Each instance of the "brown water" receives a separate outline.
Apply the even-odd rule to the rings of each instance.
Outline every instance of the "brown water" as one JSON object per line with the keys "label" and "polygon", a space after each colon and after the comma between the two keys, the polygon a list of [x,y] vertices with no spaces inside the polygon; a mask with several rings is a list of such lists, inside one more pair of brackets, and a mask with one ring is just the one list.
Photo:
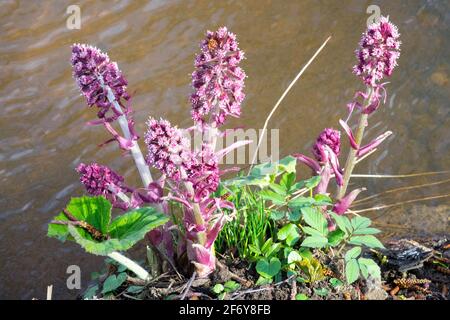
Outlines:
{"label": "brown water", "polygon": [[[360,84],[350,71],[354,61],[353,53],[368,16],[364,11],[371,2],[361,1],[135,1],[81,1],[82,30],[67,30],[65,10],[71,1],[2,1],[0,5],[0,133],[0,299],[45,297],[46,285],[54,284],[54,298],[72,298],[79,292],[66,289],[66,268],[73,263],[81,266],[84,286],[91,272],[100,268],[103,259],[86,254],[75,244],[62,244],[46,237],[47,222],[72,196],[84,193],[73,167],[80,162],[98,161],[112,166],[132,181],[137,181],[130,159],[121,157],[114,144],[100,149],[95,146],[108,138],[100,127],[85,127],[85,122],[95,117],[93,110],[88,110],[71,77],[69,45],[75,42],[86,42],[104,49],[117,61],[127,77],[134,95],[135,118],[142,133],[147,115],[162,116],[182,126],[190,126],[188,97],[194,54],[205,30],[225,25],[237,34],[248,59],[243,63],[248,76],[242,119],[229,123],[229,127],[245,124],[246,128],[262,128],[266,116],[280,95],[302,66],[330,34],[333,39],[292,90],[270,122],[270,128],[280,128],[281,154],[305,151],[322,128],[336,125],[338,119],[344,116],[346,104]],[[368,134],[374,135],[389,129],[395,133],[379,152],[357,169],[358,173],[399,174],[449,169],[449,154],[450,42],[450,6],[448,1],[372,1],[399,26],[403,43],[400,65],[388,85],[388,102],[370,121],[373,125]],[[448,232],[448,197],[369,214],[388,232],[413,235],[421,233]],[[449,174],[415,179],[360,179],[355,182],[367,185],[371,194],[390,188],[448,179]],[[357,208],[448,193],[449,183],[381,197]]]}

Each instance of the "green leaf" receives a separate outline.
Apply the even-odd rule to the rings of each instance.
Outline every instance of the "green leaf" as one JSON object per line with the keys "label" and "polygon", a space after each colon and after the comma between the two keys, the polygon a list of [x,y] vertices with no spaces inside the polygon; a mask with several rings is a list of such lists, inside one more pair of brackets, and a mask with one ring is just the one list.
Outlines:
{"label": "green leaf", "polygon": [[[379,266],[378,265],[374,260],[365,258],[359,258],[358,260],[360,267],[366,267],[367,269],[368,274],[375,278],[380,279],[381,275],[381,271]],[[365,276],[363,277],[367,278],[367,276]]]}
{"label": "green leaf", "polygon": [[350,244],[359,245],[364,245],[371,248],[384,248],[383,244],[374,236],[372,235],[366,235],[362,236],[355,236],[351,237],[349,242]]}
{"label": "green leaf", "polygon": [[317,194],[314,196],[315,204],[318,205],[326,205],[324,204],[330,205],[332,204],[332,200],[328,195],[322,194]]}
{"label": "green leaf", "polygon": [[292,211],[288,213],[288,220],[292,222],[296,222],[300,220],[301,214],[302,213],[298,210],[294,210],[296,209],[292,210]]}
{"label": "green leaf", "polygon": [[257,286],[261,286],[269,284],[273,282],[273,278],[266,278],[262,276],[260,276],[255,284]]}
{"label": "green leaf", "polygon": [[233,186],[237,187],[250,186],[257,186],[261,188],[261,189],[268,186],[269,185],[271,180],[269,176],[245,176],[243,177],[237,177],[224,181],[223,184],[225,186]]}
{"label": "green leaf", "polygon": [[294,250],[290,252],[287,258],[288,265],[289,264],[297,262],[300,262],[302,260],[302,256],[296,251]]}
{"label": "green leaf", "polygon": [[371,220],[368,218],[360,216],[355,216],[351,221],[352,226],[355,231],[359,229],[366,228],[371,225]]}
{"label": "green leaf", "polygon": [[347,283],[350,284],[354,282],[358,279],[360,271],[359,269],[359,265],[356,259],[349,259],[351,260],[347,261],[345,271]]}
{"label": "green leaf", "polygon": [[345,232],[339,229],[329,233],[328,237],[328,241],[329,245],[334,247],[335,246],[339,245],[341,242],[345,237]]}
{"label": "green leaf", "polygon": [[348,261],[352,259],[356,259],[361,253],[361,247],[353,247],[353,248],[347,251],[345,255],[345,261]]}
{"label": "green leaf", "polygon": [[286,191],[287,191],[285,187],[281,185],[279,185],[275,183],[271,183],[269,186],[269,188],[273,190],[276,193],[284,197],[286,197]]}
{"label": "green leaf", "polygon": [[276,162],[269,162],[265,163],[254,166],[249,175],[255,177],[259,177],[273,175],[278,173],[278,163]]}
{"label": "green leaf", "polygon": [[86,299],[92,299],[96,294],[99,288],[98,285],[95,285],[88,288],[83,295],[83,298]]}
{"label": "green leaf", "polygon": [[118,288],[124,283],[127,278],[127,274],[125,273],[121,273],[117,275],[117,276],[113,274],[108,277],[103,284],[103,288],[101,292],[103,294],[114,291]]}
{"label": "green leaf", "polygon": [[328,240],[326,237],[322,236],[310,236],[306,238],[305,238],[301,245],[301,246],[313,248],[322,248],[326,246],[328,242]]}
{"label": "green leaf", "polygon": [[310,227],[303,227],[302,230],[307,234],[314,236],[323,237],[322,233],[318,231],[317,230]]}
{"label": "green leaf", "polygon": [[270,258],[271,256],[276,254],[282,248],[282,244],[280,243],[275,243],[270,246],[270,247],[264,254],[264,255],[266,258]]}
{"label": "green leaf", "polygon": [[127,288],[127,292],[130,293],[136,294],[142,292],[144,288],[144,286],[131,286]]}
{"label": "green leaf", "polygon": [[294,199],[293,199],[288,202],[288,206],[291,208],[298,208],[309,207],[313,205],[315,201],[313,198],[309,197],[299,197]]}
{"label": "green leaf", "polygon": [[352,232],[352,229],[350,221],[347,217],[338,215],[335,213],[331,211],[328,211],[328,212],[333,218],[340,230],[344,231],[346,235]]}
{"label": "green leaf", "polygon": [[318,210],[314,208],[309,207],[305,207],[301,209],[301,210],[303,217],[303,218],[308,225],[317,230],[323,235],[327,235],[327,222],[323,214]]}
{"label": "green leaf", "polygon": [[277,221],[283,219],[285,217],[286,213],[282,211],[272,210],[270,213],[270,218],[275,221]]}
{"label": "green leaf", "polygon": [[278,239],[282,241],[285,240],[287,245],[292,246],[299,240],[300,236],[298,231],[298,227],[291,223],[284,226],[278,231],[277,235]]}
{"label": "green leaf", "polygon": [[366,235],[377,234],[381,232],[381,230],[374,228],[369,227],[367,228],[363,228],[355,230],[354,233],[356,235]]}
{"label": "green leaf", "polygon": [[256,266],[256,271],[262,276],[266,278],[271,278],[275,276],[281,269],[281,263],[279,259],[275,257],[274,257],[269,260],[263,259],[259,260]]}
{"label": "green leaf", "polygon": [[279,167],[280,169],[289,173],[295,173],[296,171],[297,160],[295,157],[291,156],[287,156],[279,161]]}
{"label": "green leaf", "polygon": [[276,205],[284,205],[285,203],[285,196],[279,194],[269,190],[262,190],[260,193],[261,197],[265,200],[267,200],[271,201]]}
{"label": "green leaf", "polygon": [[317,296],[321,296],[323,297],[327,296],[329,292],[326,288],[315,288],[314,290],[315,294],[319,295]]}
{"label": "green leaf", "polygon": [[296,177],[296,175],[293,171],[292,173],[284,173],[280,180],[280,185],[282,185],[285,189],[288,193],[289,192],[291,191],[291,187],[294,185]]}
{"label": "green leaf", "polygon": [[231,280],[226,282],[225,281],[224,287],[225,291],[229,293],[238,290],[240,288],[240,284],[239,284],[236,282]]}
{"label": "green leaf", "polygon": [[343,282],[340,280],[336,278],[331,278],[329,281],[333,288],[335,288],[339,287],[343,285]]}
{"label": "green leaf", "polygon": [[108,226],[110,238],[101,242],[92,240],[83,233],[84,230],[70,225],[68,229],[70,234],[78,244],[82,246],[87,252],[98,255],[107,255],[114,251],[126,251],[143,238],[151,230],[167,222],[168,221],[168,217],[162,213],[157,212],[153,207],[145,207],[131,211],[120,216],[113,220],[109,227]]}
{"label": "green leaf", "polygon": [[212,289],[212,290],[215,294],[219,294],[224,291],[224,287],[223,285],[219,283],[220,284],[216,284]]}
{"label": "green leaf", "polygon": [[307,295],[303,294],[297,294],[295,297],[296,300],[307,300],[309,299]]}
{"label": "green leaf", "polygon": [[298,235],[297,227],[294,224],[290,223],[285,225],[278,231],[277,236],[277,238],[280,240],[285,240],[291,235],[299,236]]}
{"label": "green leaf", "polygon": [[305,187],[309,189],[312,189],[318,186],[321,180],[321,176],[317,175],[319,176],[314,176],[309,179],[305,180]]}
{"label": "green leaf", "polygon": [[[105,198],[100,196],[101,197],[86,197],[72,198],[66,208],[67,211],[80,221],[84,221],[86,222],[104,234],[108,233],[108,227],[111,217],[111,205]],[[50,237],[54,237],[64,242],[66,239],[73,240],[69,233],[68,227],[67,225],[51,224],[48,225],[48,231],[47,235]],[[68,221],[67,216],[62,212],[54,218],[54,220],[61,221]],[[92,239],[89,233],[85,229],[78,228],[83,238]]]}

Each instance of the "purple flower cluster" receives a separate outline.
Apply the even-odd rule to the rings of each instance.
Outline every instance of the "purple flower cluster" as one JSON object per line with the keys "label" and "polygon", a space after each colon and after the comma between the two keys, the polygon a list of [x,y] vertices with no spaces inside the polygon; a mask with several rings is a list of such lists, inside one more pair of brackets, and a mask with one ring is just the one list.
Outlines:
{"label": "purple flower cluster", "polygon": [[152,166],[160,170],[169,178],[175,181],[180,181],[182,178],[182,172],[191,167],[192,157],[189,140],[185,137],[180,129],[171,125],[169,121],[163,119],[157,120],[151,117],[147,122],[148,128],[145,134],[145,142],[148,148],[147,163]]}
{"label": "purple flower cluster", "polygon": [[224,123],[228,115],[236,117],[240,116],[241,110],[241,104],[245,97],[243,91],[246,74],[238,65],[244,57],[244,52],[239,49],[236,39],[236,35],[228,31],[226,27],[222,27],[215,32],[207,31],[206,38],[200,43],[201,53],[196,56],[195,63],[196,70],[192,74],[192,85],[195,91],[191,96],[192,110],[191,114],[194,121],[198,123],[203,124],[211,118],[216,125],[220,125]]}
{"label": "purple flower cluster", "polygon": [[126,192],[130,191],[129,187],[124,185],[124,178],[106,166],[95,163],[88,165],[81,163],[77,166],[76,170],[80,175],[80,180],[90,195],[97,196],[103,196],[109,200],[116,207],[124,208],[124,203],[116,199],[116,194],[119,192]]}
{"label": "purple flower cluster", "polygon": [[391,76],[393,70],[397,65],[397,61],[400,55],[400,48],[399,33],[397,27],[389,21],[388,17],[381,17],[378,23],[370,25],[360,40],[359,47],[356,51],[356,56],[359,62],[354,66],[353,71],[356,75],[360,76],[366,84],[375,87],[380,80],[387,76]]}
{"label": "purple flower cluster", "polygon": [[[97,105],[100,109],[98,113],[99,118],[104,118],[111,106],[111,104],[107,97],[108,93],[105,87],[102,83],[111,89],[117,101],[123,99],[128,100],[130,98],[126,90],[127,82],[115,62],[111,62],[107,54],[94,47],[83,44],[74,44],[72,47],[72,56],[71,61],[73,68],[73,75],[79,87],[81,92],[85,97],[89,106]],[[117,111],[112,108],[113,112],[117,115]]]}
{"label": "purple flower cluster", "polygon": [[313,153],[318,162],[324,162],[328,158],[326,155],[326,150],[325,146],[328,146],[334,154],[338,157],[340,154],[340,131],[330,128],[326,128],[321,132],[316,141],[313,147]]}
{"label": "purple flower cluster", "polygon": [[194,198],[198,201],[207,198],[212,193],[216,191],[220,181],[218,159],[216,155],[209,146],[203,144],[202,150],[198,151],[194,153],[193,162],[188,171],[188,180],[192,183],[195,193]]}

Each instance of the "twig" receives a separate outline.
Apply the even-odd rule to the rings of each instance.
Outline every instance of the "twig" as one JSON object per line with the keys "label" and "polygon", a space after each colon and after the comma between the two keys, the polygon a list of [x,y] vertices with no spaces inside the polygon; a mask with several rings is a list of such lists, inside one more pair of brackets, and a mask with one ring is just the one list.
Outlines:
{"label": "twig", "polygon": [[297,283],[294,279],[294,281],[292,281],[291,286],[292,290],[291,288],[291,295],[290,299],[292,300],[296,300],[297,290]]}
{"label": "twig", "polygon": [[450,169],[445,171],[424,172],[422,173],[405,174],[401,175],[382,175],[362,174],[352,174],[351,177],[354,178],[405,178],[422,176],[435,175],[441,174],[450,173]]}
{"label": "twig", "polygon": [[245,286],[245,287],[249,287],[251,285],[251,281],[244,279],[240,277],[234,273],[229,270],[228,267],[221,263],[220,261],[216,260],[216,264],[219,268],[220,269],[228,273],[226,274],[232,279],[239,282]]}
{"label": "twig", "polygon": [[289,282],[293,277],[294,279],[295,275],[292,275],[286,279],[275,284],[271,286],[263,287],[262,288],[245,290],[240,292],[236,292],[231,298],[230,296],[230,300],[235,300],[240,297],[246,294],[258,292],[262,291],[271,290],[276,287],[279,286],[284,283]]}
{"label": "twig", "polygon": [[254,152],[250,167],[248,173],[250,172],[254,164],[261,144],[266,130],[269,122],[272,116],[283,100],[287,94],[291,89],[296,82],[317,56],[322,50],[331,38],[330,35],[321,46],[310,59],[304,67],[300,71],[294,79],[283,93],[269,114],[266,120],[257,146]]}
{"label": "twig", "polygon": [[180,300],[184,300],[196,276],[196,272],[194,271],[191,278],[190,279],[186,286],[185,290],[182,295],[180,299]]}
{"label": "twig", "polygon": [[416,185],[397,188],[396,188],[384,191],[380,193],[375,194],[362,199],[357,200],[353,202],[353,205],[368,201],[369,200],[380,196],[385,194],[397,192],[401,191],[414,189],[424,187],[432,186],[442,184],[450,181],[450,179],[446,179],[446,180]]}
{"label": "twig", "polygon": [[379,206],[363,209],[359,210],[355,210],[352,212],[357,213],[358,213],[370,211],[375,211],[384,209],[398,206],[406,204],[411,203],[422,201],[430,200],[448,197],[450,196],[450,194],[445,194],[447,195],[442,195],[426,197],[417,199],[410,200],[392,204]]}

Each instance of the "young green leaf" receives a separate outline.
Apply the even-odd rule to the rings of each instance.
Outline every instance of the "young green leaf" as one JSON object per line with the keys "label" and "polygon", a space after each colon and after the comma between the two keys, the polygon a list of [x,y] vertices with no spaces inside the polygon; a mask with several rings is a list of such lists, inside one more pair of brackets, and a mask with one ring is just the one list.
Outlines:
{"label": "young green leaf", "polygon": [[282,241],[287,239],[290,236],[297,236],[299,235],[297,229],[297,228],[294,224],[290,223],[285,225],[278,231],[277,235],[278,239]]}
{"label": "young green leaf", "polygon": [[213,289],[212,287],[212,292],[216,294],[219,294],[224,291],[224,286],[222,284],[218,283],[219,284],[214,285]]}
{"label": "young green leaf", "polygon": [[314,292],[319,296],[320,296],[324,297],[328,295],[329,291],[325,288],[314,288]]}
{"label": "young green leaf", "polygon": [[323,234],[317,230],[310,227],[306,227],[308,226],[302,228],[302,229],[304,233],[314,236],[323,237]]}
{"label": "young green leaf", "polygon": [[301,255],[296,251],[294,250],[290,252],[287,258],[288,265],[289,264],[297,262],[300,262],[302,259]]}
{"label": "young green leaf", "polygon": [[157,212],[153,207],[144,207],[126,213],[114,219],[108,227],[109,239],[99,242],[87,237],[83,229],[75,227],[71,225],[68,226],[68,231],[75,241],[84,248],[87,252],[98,255],[107,255],[114,251],[125,251],[132,247],[134,244],[143,239],[146,234],[151,230],[167,222],[168,221],[168,217],[162,213]]}
{"label": "young green leaf", "polygon": [[88,288],[83,295],[83,298],[86,299],[92,299],[96,294],[99,288],[98,285],[95,285]]}
{"label": "young green leaf", "polygon": [[350,244],[359,245],[364,245],[371,248],[384,248],[383,244],[375,237],[372,235],[366,235],[362,236],[355,236],[351,237],[349,242]]}
{"label": "young green leaf", "polygon": [[295,297],[296,300],[307,300],[309,299],[307,295],[303,294],[297,294]]}
{"label": "young green leaf", "polygon": [[372,221],[368,218],[360,216],[355,216],[351,221],[352,226],[355,231],[359,229],[366,228],[370,226],[371,222]]}
{"label": "young green leaf", "polygon": [[356,281],[359,277],[360,272],[359,267],[359,265],[356,259],[350,259],[350,260],[346,262],[346,266],[345,271],[347,283],[350,284]]}
{"label": "young green leaf", "polygon": [[273,190],[276,193],[284,197],[288,196],[287,195],[287,190],[285,186],[274,183],[271,183],[269,186],[269,188]]}
{"label": "young green leaf", "polygon": [[142,292],[144,288],[144,286],[131,286],[127,288],[127,292],[129,293],[136,294]]}
{"label": "young green leaf", "polygon": [[309,207],[303,207],[305,208],[301,208],[301,213],[302,211],[303,218],[308,225],[317,230],[323,235],[327,235],[327,222],[324,216],[321,212],[315,208]]}
{"label": "young green leaf", "polygon": [[279,169],[289,173],[295,173],[296,171],[297,160],[295,157],[291,156],[287,156],[279,161]]}
{"label": "young green leaf", "polygon": [[283,219],[286,215],[286,213],[282,211],[272,210],[270,213],[270,218],[275,221],[277,221]]}
{"label": "young green leaf", "polygon": [[280,185],[284,187],[287,192],[290,192],[291,187],[294,185],[296,177],[296,174],[292,172],[292,173],[284,173],[280,180]]}
{"label": "young green leaf", "polygon": [[[360,267],[365,266],[367,269],[368,275],[369,273],[372,277],[380,279],[381,275],[381,271],[380,268],[374,260],[366,258],[359,258],[358,261]],[[367,276],[364,277],[367,278]]]}
{"label": "young green leaf", "polygon": [[274,257],[269,260],[263,259],[259,260],[256,266],[256,271],[262,276],[266,278],[271,278],[275,276],[281,269],[281,263],[279,259],[275,257]]}
{"label": "young green leaf", "polygon": [[347,251],[345,255],[345,261],[348,261],[352,259],[356,259],[361,253],[361,247],[353,247],[353,248]]}
{"label": "young green leaf", "polygon": [[[86,222],[95,228],[103,234],[107,234],[108,230],[108,225],[111,218],[111,205],[104,197],[100,196],[98,197],[82,197],[72,198],[66,208],[66,210],[78,220]],[[67,225],[55,224],[50,223],[48,226],[48,231],[47,235],[50,237],[54,237],[64,242],[66,239],[74,241],[73,240],[69,233]],[[82,237],[88,239],[93,239],[89,232],[81,228],[77,228]],[[68,217],[62,212],[54,218],[54,220],[61,221],[68,221]]]}
{"label": "young green leaf", "polygon": [[239,284],[236,282],[231,280],[226,282],[225,282],[224,286],[224,290],[229,293],[238,290],[240,288],[240,284]]}
{"label": "young green leaf", "polygon": [[297,210],[295,209],[291,211],[288,214],[288,220],[292,222],[296,222],[300,220],[301,214],[300,210]]}
{"label": "young green leaf", "polygon": [[273,204],[278,205],[284,205],[285,203],[285,195],[281,195],[277,193],[270,190],[262,190],[260,193],[261,197],[265,200],[268,200],[272,202]]}
{"label": "young green leaf", "polygon": [[339,287],[343,285],[343,282],[340,280],[336,278],[331,278],[329,281],[333,288],[335,288]]}
{"label": "young green leaf", "polygon": [[362,228],[355,230],[353,234],[358,235],[368,235],[377,234],[381,232],[381,230],[374,228],[369,227],[367,228]]}
{"label": "young green leaf", "polygon": [[333,247],[339,245],[341,242],[345,237],[345,232],[343,232],[343,231],[339,229],[329,233],[328,237],[328,241],[329,245]]}
{"label": "young green leaf", "polygon": [[317,175],[319,176],[314,176],[309,179],[305,180],[305,187],[309,189],[312,189],[318,186],[321,180],[321,176]]}
{"label": "young green leaf", "polygon": [[288,204],[289,208],[294,208],[294,209],[298,208],[309,207],[313,205],[315,201],[313,198],[309,197],[299,197],[289,201]]}
{"label": "young green leaf", "polygon": [[310,236],[306,238],[305,238],[301,245],[301,246],[305,247],[316,248],[322,248],[326,246],[328,242],[328,240],[326,237],[322,236]]}
{"label": "young green leaf", "polygon": [[107,278],[103,284],[103,288],[101,292],[103,294],[114,291],[118,288],[124,283],[127,278],[127,274],[124,272],[122,273],[121,273],[116,276],[115,274],[111,275]]}

